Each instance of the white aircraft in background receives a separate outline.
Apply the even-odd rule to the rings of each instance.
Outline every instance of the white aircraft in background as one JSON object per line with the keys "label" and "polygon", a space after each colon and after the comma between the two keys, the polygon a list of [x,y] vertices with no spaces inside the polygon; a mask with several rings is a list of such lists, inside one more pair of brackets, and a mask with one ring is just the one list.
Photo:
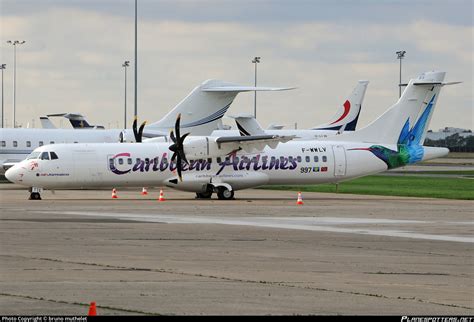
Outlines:
{"label": "white aircraft in background", "polygon": [[296,136],[295,139],[308,140],[317,140],[326,139],[331,136],[343,133],[345,131],[355,131],[367,87],[369,82],[365,80],[360,80],[357,85],[344,103],[340,107],[330,122],[316,126],[310,129],[281,129],[281,126],[273,126],[269,129],[264,130],[259,124],[253,116],[247,115],[233,117],[235,120],[238,130],[219,130],[213,131],[212,136],[243,135],[241,136],[258,135],[265,135]]}
{"label": "white aircraft in background", "polygon": [[41,123],[43,128],[56,128],[52,122],[50,121],[49,117],[63,117],[69,120],[71,126],[75,129],[105,129],[105,127],[101,125],[90,125],[83,115],[79,113],[59,113],[55,114],[49,114],[45,117],[40,117]]}
{"label": "white aircraft in background", "polygon": [[208,137],[188,137],[188,133],[180,136],[180,116],[176,120],[175,130],[169,135],[174,143],[170,145],[164,142],[142,144],[132,143],[84,144],[70,145],[62,144],[39,147],[25,160],[6,171],[7,180],[30,188],[30,199],[39,199],[42,189],[63,189],[77,188],[167,186],[180,190],[194,192],[201,198],[210,198],[215,191],[220,199],[232,199],[236,190],[271,184],[312,184],[338,182],[376,173],[426,160],[448,155],[449,149],[423,146],[424,138],[442,86],[450,83],[443,83],[445,72],[427,72],[409,82],[398,102],[365,128],[350,133],[346,132],[332,137],[328,140],[310,141],[290,141],[291,137],[272,136]]}
{"label": "white aircraft in background", "polygon": [[162,137],[162,140],[167,141],[167,137],[175,122],[177,115],[181,113],[184,122],[183,127],[192,131],[194,135],[208,135],[214,130],[222,128],[222,117],[228,109],[238,93],[252,91],[278,91],[292,89],[285,88],[242,86],[218,80],[208,80],[198,86],[159,121],[146,126],[144,122],[138,130],[135,122],[132,130],[122,129],[107,129],[85,128],[80,130],[72,129],[57,129],[50,121],[42,120],[43,128],[0,128],[0,174],[3,174],[5,170],[24,159],[36,148],[47,144],[70,143],[84,143],[95,142],[99,143],[124,142],[136,142],[141,141],[142,136],[150,138],[155,137]]}

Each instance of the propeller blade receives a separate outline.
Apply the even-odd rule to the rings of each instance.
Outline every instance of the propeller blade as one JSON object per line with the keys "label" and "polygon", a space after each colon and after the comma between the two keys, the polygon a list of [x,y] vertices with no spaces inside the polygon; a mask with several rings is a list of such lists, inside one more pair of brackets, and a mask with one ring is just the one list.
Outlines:
{"label": "propeller blade", "polygon": [[140,139],[136,141],[141,143],[142,141],[142,137],[144,128],[146,124],[146,121],[144,121],[141,125],[138,131],[138,139]]}
{"label": "propeller blade", "polygon": [[170,135],[171,140],[175,143],[177,143],[176,137],[175,136],[173,130],[171,130]]}
{"label": "propeller blade", "polygon": [[184,141],[190,133],[186,133],[181,138],[180,133],[180,128],[181,114],[178,114],[175,124],[175,129],[170,131],[170,137],[173,142],[174,143],[169,146],[169,150],[173,152],[173,154],[171,158],[171,162],[176,162],[176,167],[179,181],[183,182],[182,178],[183,162],[189,165],[189,163],[186,157],[184,150]]}
{"label": "propeller blade", "polygon": [[137,117],[135,116],[132,126],[133,131],[134,135],[135,141],[138,142],[138,138],[137,125]]}
{"label": "propeller blade", "polygon": [[177,163],[176,163],[179,180],[182,182],[183,181],[182,178],[182,161],[179,153],[177,153]]}
{"label": "propeller blade", "polygon": [[185,155],[184,150],[184,142],[185,138],[191,133],[185,133],[180,139],[180,150],[179,148],[178,152],[183,161],[185,161],[185,163],[189,165],[189,163]]}
{"label": "propeller blade", "polygon": [[176,120],[175,127],[176,137],[179,138],[180,138],[180,127],[181,113],[179,113]]}

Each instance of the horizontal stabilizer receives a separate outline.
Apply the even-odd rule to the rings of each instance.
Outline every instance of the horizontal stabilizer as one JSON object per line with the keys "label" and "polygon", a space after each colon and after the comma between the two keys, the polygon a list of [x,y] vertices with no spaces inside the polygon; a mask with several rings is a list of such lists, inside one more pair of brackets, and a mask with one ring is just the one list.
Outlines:
{"label": "horizontal stabilizer", "polygon": [[215,87],[203,88],[202,91],[207,92],[239,92],[258,91],[280,91],[296,89],[296,87],[264,87],[244,86],[218,86],[220,87]]}
{"label": "horizontal stabilizer", "polygon": [[[450,85],[454,85],[462,83],[462,81],[457,81],[453,82],[417,82],[412,84],[415,85],[419,85],[417,86],[426,85],[428,86],[437,85],[445,86]],[[400,87],[403,87],[409,85],[406,83],[402,84],[399,84]]]}

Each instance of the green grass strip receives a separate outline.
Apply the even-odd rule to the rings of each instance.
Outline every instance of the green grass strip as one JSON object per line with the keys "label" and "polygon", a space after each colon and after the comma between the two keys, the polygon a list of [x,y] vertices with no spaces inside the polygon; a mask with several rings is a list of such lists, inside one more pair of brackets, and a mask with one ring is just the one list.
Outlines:
{"label": "green grass strip", "polygon": [[[438,198],[453,199],[474,200],[474,180],[461,178],[447,178],[416,176],[369,176],[350,181],[339,183],[338,192],[343,193],[370,195],[383,195],[398,196],[419,197]],[[322,184],[320,185],[306,185],[299,186],[295,185],[287,186],[265,186],[261,189],[300,191],[313,192],[327,192],[336,193],[336,184]]]}

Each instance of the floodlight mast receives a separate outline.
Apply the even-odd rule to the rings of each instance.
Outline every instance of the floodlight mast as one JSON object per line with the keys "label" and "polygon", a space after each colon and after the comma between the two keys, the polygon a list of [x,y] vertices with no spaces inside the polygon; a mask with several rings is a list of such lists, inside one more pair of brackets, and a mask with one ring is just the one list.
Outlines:
{"label": "floodlight mast", "polygon": [[[254,63],[255,67],[255,88],[257,85],[257,64],[261,62],[260,61],[261,57],[254,57],[253,61],[252,59],[252,63]],[[254,117],[256,120],[257,112],[256,104],[257,98],[257,91],[255,91],[254,94]]]}
{"label": "floodlight mast", "polygon": [[25,43],[27,41],[21,40],[23,41],[15,40],[8,40],[7,43],[13,46],[14,50],[14,67],[13,74],[14,72],[13,79],[13,128],[17,127],[16,126],[16,49],[17,45],[21,45]]}
{"label": "floodlight mast", "polygon": [[402,79],[402,59],[405,57],[406,51],[402,50],[404,51],[398,51],[396,52],[397,56],[397,60],[398,58],[400,62],[399,65],[399,97],[401,97]]}

